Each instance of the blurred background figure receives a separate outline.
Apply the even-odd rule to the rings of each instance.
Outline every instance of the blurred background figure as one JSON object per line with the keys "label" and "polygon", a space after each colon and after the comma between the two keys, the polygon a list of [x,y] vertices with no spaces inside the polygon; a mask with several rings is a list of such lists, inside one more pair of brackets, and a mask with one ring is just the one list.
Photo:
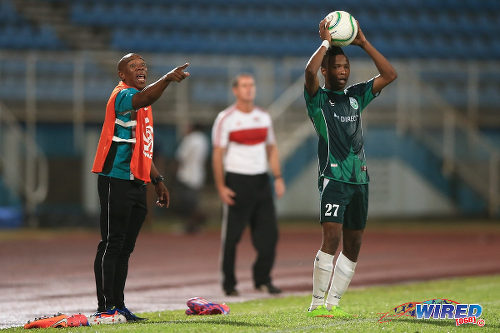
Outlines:
{"label": "blurred background figure", "polygon": [[186,233],[197,233],[206,220],[206,214],[202,211],[200,203],[202,194],[202,189],[205,182],[206,174],[206,161],[208,153],[209,145],[208,139],[204,133],[202,125],[198,123],[193,123],[188,125],[186,132],[180,143],[176,153],[177,170],[176,171],[176,181],[174,186],[175,196],[173,200],[173,209],[177,211],[183,218],[183,228]]}
{"label": "blurred background figure", "polygon": [[[239,296],[236,286],[237,282],[235,272],[236,248],[247,225],[250,227],[252,242],[257,254],[253,267],[253,280],[255,288],[273,294],[281,293],[280,289],[272,284],[271,273],[275,259],[275,252],[278,239],[278,228],[273,195],[273,188],[277,198],[281,198],[285,192],[285,185],[281,172],[278,151],[271,118],[269,114],[255,105],[256,87],[254,77],[247,73],[241,73],[233,80],[232,91],[236,99],[235,103],[219,113],[212,128],[213,149],[212,154],[214,181],[223,205],[222,230],[222,271],[223,277],[222,286],[227,296]],[[274,182],[271,182],[268,172],[273,175]]]}

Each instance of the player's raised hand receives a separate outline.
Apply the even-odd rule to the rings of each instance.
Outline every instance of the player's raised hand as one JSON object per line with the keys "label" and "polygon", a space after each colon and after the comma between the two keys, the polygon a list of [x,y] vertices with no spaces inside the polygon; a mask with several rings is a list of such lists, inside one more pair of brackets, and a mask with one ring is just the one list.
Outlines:
{"label": "player's raised hand", "polygon": [[327,21],[327,18],[324,18],[319,24],[319,35],[321,39],[322,40],[326,40],[330,42],[331,44],[331,37],[330,33],[328,29],[330,21]]}
{"label": "player's raised hand", "polygon": [[358,21],[356,19],[356,21],[358,25],[358,33],[356,37],[352,42],[351,44],[353,45],[357,45],[362,47],[366,42],[367,40],[360,26]]}
{"label": "player's raised hand", "polygon": [[172,81],[179,82],[186,78],[186,77],[190,76],[190,72],[184,71],[189,65],[189,63],[185,63],[184,65],[180,66],[177,67],[172,70],[166,74],[166,78],[168,81]]}

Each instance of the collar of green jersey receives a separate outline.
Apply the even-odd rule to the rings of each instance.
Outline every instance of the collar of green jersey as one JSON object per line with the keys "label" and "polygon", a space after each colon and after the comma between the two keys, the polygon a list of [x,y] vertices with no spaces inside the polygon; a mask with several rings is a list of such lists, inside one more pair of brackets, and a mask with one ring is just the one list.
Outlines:
{"label": "collar of green jersey", "polygon": [[326,88],[324,86],[322,89],[328,92],[332,92],[339,95],[343,95],[345,94],[345,90],[334,91]]}

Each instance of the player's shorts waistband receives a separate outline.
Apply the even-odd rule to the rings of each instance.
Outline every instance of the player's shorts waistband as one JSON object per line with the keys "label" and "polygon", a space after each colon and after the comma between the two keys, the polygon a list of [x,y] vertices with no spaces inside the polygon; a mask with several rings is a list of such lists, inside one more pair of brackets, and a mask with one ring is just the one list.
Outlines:
{"label": "player's shorts waistband", "polygon": [[254,178],[270,177],[268,173],[250,174],[242,174],[231,172],[226,172],[226,176],[237,177]]}

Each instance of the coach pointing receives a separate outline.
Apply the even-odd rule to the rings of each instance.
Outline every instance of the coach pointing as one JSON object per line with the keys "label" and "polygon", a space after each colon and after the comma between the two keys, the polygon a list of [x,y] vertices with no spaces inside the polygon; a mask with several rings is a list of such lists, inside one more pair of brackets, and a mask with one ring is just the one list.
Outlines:
{"label": "coach pointing", "polygon": [[101,240],[98,247],[94,265],[98,304],[98,308],[94,317],[97,322],[111,321],[114,316],[124,316],[129,321],[141,320],[126,308],[124,302],[124,290],[128,269],[129,258],[134,248],[137,236],[147,213],[146,198],[146,183],[153,182],[158,197],[157,204],[162,207],[169,207],[169,193],[160,174],[152,161],[154,132],[153,127],[152,105],[172,81],[179,82],[190,75],[184,70],[188,67],[188,63],[172,70],[150,85],[146,85],[148,69],[144,59],[138,54],[131,53],[122,57],[118,63],[118,75],[121,80],[112,92],[107,104],[105,117],[92,171],[98,174],[98,190],[101,208],[100,219]]}

